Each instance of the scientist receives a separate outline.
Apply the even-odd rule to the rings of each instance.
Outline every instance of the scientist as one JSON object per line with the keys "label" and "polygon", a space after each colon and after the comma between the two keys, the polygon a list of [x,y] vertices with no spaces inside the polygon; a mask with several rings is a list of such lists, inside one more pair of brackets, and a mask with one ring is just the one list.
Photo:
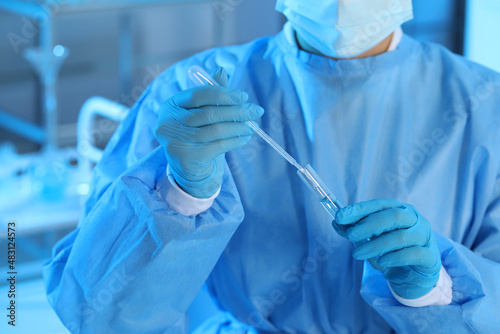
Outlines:
{"label": "scientist", "polygon": [[[159,76],[137,102],[110,141],[101,162],[95,168],[91,194],[79,226],[55,247],[53,257],[44,269],[48,299],[71,333],[179,333],[187,330],[186,310],[205,283],[223,313],[200,327],[199,333],[453,333],[500,333],[500,75],[453,54],[441,46],[416,41],[403,34],[400,25],[412,18],[411,0],[277,0],[277,9],[289,19],[280,34],[244,45],[209,50],[177,64]],[[310,163],[344,205],[332,225],[326,212],[307,190],[290,165],[251,132],[244,122],[254,120],[301,163]],[[192,87],[186,75],[192,64],[211,69],[222,87]]]}

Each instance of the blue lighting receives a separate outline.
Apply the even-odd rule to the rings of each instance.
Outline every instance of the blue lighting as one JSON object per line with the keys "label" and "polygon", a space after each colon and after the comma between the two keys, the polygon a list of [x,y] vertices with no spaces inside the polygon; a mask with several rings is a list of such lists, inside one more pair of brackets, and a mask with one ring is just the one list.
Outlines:
{"label": "blue lighting", "polygon": [[63,56],[65,52],[65,48],[64,47],[60,45],[56,45],[53,50],[54,55],[58,57],[59,57]]}
{"label": "blue lighting", "polygon": [[500,20],[498,19],[500,15],[500,2],[497,0],[468,0],[465,45],[465,55],[472,60],[500,72],[500,45],[498,42],[498,33],[500,30]]}

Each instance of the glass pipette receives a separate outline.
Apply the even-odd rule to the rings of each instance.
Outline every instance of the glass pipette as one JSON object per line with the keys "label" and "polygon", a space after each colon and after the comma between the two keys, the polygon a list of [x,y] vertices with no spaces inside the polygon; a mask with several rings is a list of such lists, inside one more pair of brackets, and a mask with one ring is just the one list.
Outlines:
{"label": "glass pipette", "polygon": [[[335,196],[331,192],[328,188],[310,165],[303,167],[297,163],[298,162],[271,138],[254,122],[249,121],[245,123],[248,125],[264,140],[276,151],[292,165],[297,168],[297,173],[302,180],[314,194],[321,204],[334,220],[337,212],[342,206]],[[208,73],[199,66],[195,65],[190,68],[188,73],[189,77],[197,86],[207,85],[220,86]],[[381,268],[374,258],[368,260],[374,268],[381,270]],[[360,246],[363,242],[357,242],[355,246]],[[345,227],[340,227],[338,228],[345,229]]]}
{"label": "glass pipette", "polygon": [[[291,156],[259,127],[258,124],[252,121],[244,122],[251,127],[255,133],[256,133],[264,140],[273,148],[284,158],[291,164],[298,169],[302,168],[296,161],[292,156]],[[195,65],[190,68],[188,73],[189,77],[196,85],[200,86],[207,85],[220,86],[220,84],[213,79],[206,71],[199,66]]]}
{"label": "glass pipette", "polygon": [[[298,162],[271,138],[253,121],[247,121],[246,124],[248,125],[277,152],[292,165],[298,169],[297,173],[303,181],[313,193],[334,220],[336,212],[342,208],[340,203],[327,187],[321,179],[310,165],[303,167],[297,163]],[[188,73],[189,77],[197,86],[208,85],[219,86],[219,84],[204,70],[199,66],[195,65],[190,68]]]}

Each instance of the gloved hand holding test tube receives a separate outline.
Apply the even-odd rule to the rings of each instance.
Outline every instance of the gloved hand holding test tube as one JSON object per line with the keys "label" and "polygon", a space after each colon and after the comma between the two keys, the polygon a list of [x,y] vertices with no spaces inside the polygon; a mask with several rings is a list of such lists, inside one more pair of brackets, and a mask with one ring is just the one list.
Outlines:
{"label": "gloved hand holding test tube", "polygon": [[[297,173],[304,182],[332,217],[334,220],[337,211],[343,208],[336,198],[326,186],[310,165],[303,167],[278,144],[271,138],[254,122],[249,122],[245,123],[250,126],[254,131],[285,159],[292,165],[298,169]],[[189,77],[197,86],[208,85],[218,86],[219,84],[204,70],[199,66],[194,65],[189,70]]]}
{"label": "gloved hand holding test tube", "polygon": [[[341,204],[328,188],[310,165],[303,167],[289,154],[260,128],[256,122],[249,121],[245,123],[250,126],[254,131],[257,134],[264,140],[277,152],[292,165],[297,168],[297,173],[302,180],[313,193],[320,203],[335,221],[336,212],[343,208]],[[199,66],[195,65],[190,68],[188,72],[189,78],[198,86],[208,85],[219,86],[220,84],[213,79],[206,71]],[[337,233],[342,235],[344,231],[341,231],[342,227],[337,225],[334,221],[333,226]],[[369,262],[376,268],[381,268],[374,261],[374,259],[370,259]]]}

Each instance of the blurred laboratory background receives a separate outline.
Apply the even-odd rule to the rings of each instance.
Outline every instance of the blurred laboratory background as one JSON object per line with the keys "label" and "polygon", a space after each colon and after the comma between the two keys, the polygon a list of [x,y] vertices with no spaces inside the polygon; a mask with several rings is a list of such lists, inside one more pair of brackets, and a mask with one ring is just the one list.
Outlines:
{"label": "blurred laboratory background", "polygon": [[[7,247],[7,222],[16,222],[16,236],[19,303],[18,328],[6,328],[5,320],[0,325],[0,333],[67,333],[46,301],[41,274],[41,265],[49,259],[52,246],[76,226],[86,194],[93,164],[98,161],[103,149],[120,121],[152,80],[173,63],[209,48],[245,43],[262,36],[274,35],[280,31],[285,21],[284,17],[274,10],[275,0],[0,0],[0,248],[4,257]],[[500,71],[500,44],[495,42],[500,28],[500,0],[414,0],[415,19],[403,27],[405,32],[417,39],[438,43],[481,64]],[[216,311],[202,290],[190,310],[191,325],[193,329],[208,315]],[[2,278],[0,285],[0,301],[6,296],[7,282]],[[0,263],[1,273],[8,272],[5,260]]]}

